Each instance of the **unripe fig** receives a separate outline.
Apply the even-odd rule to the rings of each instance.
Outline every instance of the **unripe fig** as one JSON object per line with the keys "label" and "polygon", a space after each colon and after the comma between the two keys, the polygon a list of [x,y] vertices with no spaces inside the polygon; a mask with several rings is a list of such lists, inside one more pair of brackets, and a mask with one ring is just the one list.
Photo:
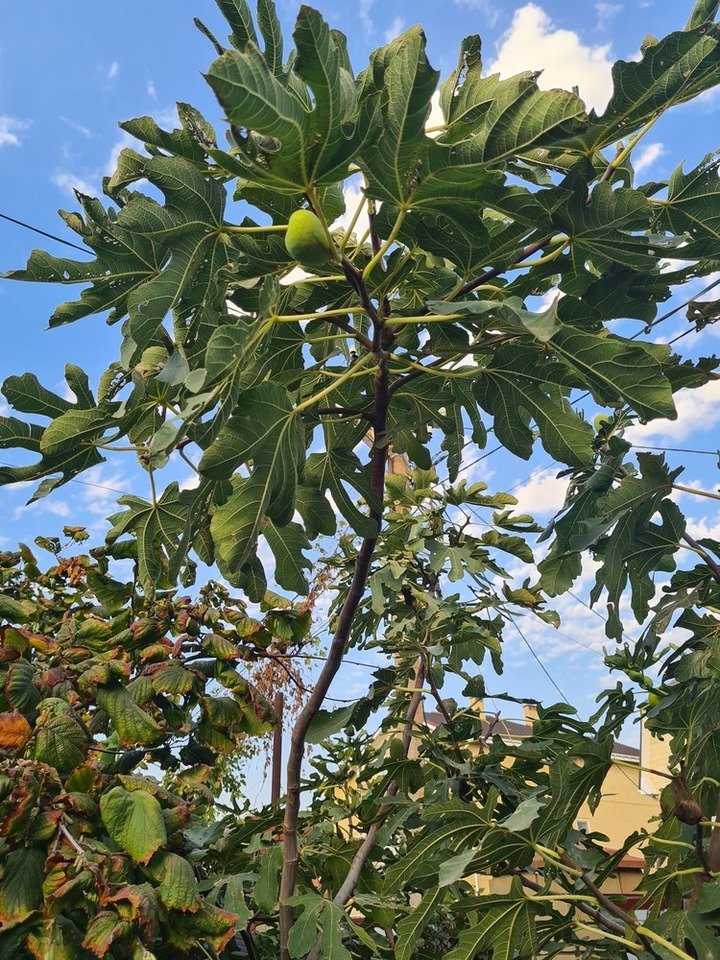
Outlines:
{"label": "unripe fig", "polygon": [[605,414],[599,414],[594,418],[593,423],[594,428],[598,433],[604,427],[612,422],[612,418]]}
{"label": "unripe fig", "polygon": [[289,254],[301,264],[310,265],[321,265],[334,257],[334,251],[330,241],[317,216],[309,210],[301,209],[294,212],[290,217],[285,237],[285,245]]}
{"label": "unripe fig", "polygon": [[168,358],[168,353],[164,346],[157,345],[146,348],[143,352],[139,361],[134,368],[136,372],[146,379],[155,375],[163,368]]}

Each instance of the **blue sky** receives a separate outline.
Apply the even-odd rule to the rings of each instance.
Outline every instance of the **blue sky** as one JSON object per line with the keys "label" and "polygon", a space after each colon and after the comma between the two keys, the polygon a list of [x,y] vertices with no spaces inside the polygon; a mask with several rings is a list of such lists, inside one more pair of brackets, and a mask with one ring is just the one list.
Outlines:
{"label": "blue sky", "polygon": [[[173,122],[175,100],[193,103],[214,123],[221,113],[201,75],[213,58],[213,50],[191,21],[197,15],[223,39],[227,32],[212,0],[124,0],[28,1],[4,4],[0,47],[0,212],[72,241],[55,210],[76,208],[72,186],[98,196],[101,177],[111,172],[118,151],[129,142],[116,122],[151,113],[165,126]],[[370,51],[417,21],[425,26],[430,62],[445,75],[454,67],[459,41],[469,33],[481,33],[486,67],[509,75],[523,69],[542,69],[541,86],[577,86],[589,105],[601,110],[611,91],[610,66],[614,60],[636,58],[644,35],[661,36],[685,23],[692,3],[643,0],[573,3],[562,0],[504,3],[488,0],[315,0],[329,22],[347,34],[355,69],[362,69]],[[65,361],[79,362],[95,380],[117,353],[117,332],[97,316],[49,333],[45,328],[54,305],[78,292],[2,281],[0,285],[0,379],[31,370],[49,387],[61,390]],[[119,492],[145,493],[145,477],[125,460],[110,461],[32,507],[25,507],[28,489],[0,488],[0,548],[59,531],[63,523],[85,524],[100,538]],[[583,585],[554,604],[564,617],[560,634],[539,623],[524,622],[522,629],[558,685],[586,711],[606,676],[599,653],[605,641],[602,620],[581,603],[592,575],[589,569]],[[661,119],[635,157],[636,167],[649,179],[662,179],[681,161],[692,167],[717,146],[720,95],[715,91]],[[470,468],[470,477],[519,495],[521,507],[546,520],[561,504],[565,488],[548,456],[540,451],[529,465],[501,453]],[[720,444],[716,421],[720,382],[680,398],[677,422],[651,425],[633,435],[634,442],[711,451]],[[558,695],[510,629],[507,649],[508,671],[493,688],[553,701]],[[0,270],[23,266],[32,247],[40,246],[59,255],[73,251],[0,220]],[[687,465],[682,483],[717,490],[717,461],[710,455],[668,453],[670,463]],[[720,534],[720,503],[685,495],[683,501],[694,535]],[[719,344],[712,330],[680,341],[691,356],[715,352]],[[683,310],[658,328],[657,337],[667,342],[687,327]],[[368,672],[358,668],[348,674],[345,690],[361,693]],[[281,0],[278,4],[288,38],[297,5]],[[13,451],[0,451],[3,463],[20,462]]]}

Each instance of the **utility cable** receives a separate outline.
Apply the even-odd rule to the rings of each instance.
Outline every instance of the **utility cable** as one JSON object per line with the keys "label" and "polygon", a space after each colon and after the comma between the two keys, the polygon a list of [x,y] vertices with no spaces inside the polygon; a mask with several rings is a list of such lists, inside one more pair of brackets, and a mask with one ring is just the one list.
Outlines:
{"label": "utility cable", "polygon": [[82,247],[74,243],[46,231],[40,229],[8,215],[0,213],[0,218],[20,226],[26,229],[68,246],[87,254],[92,252],[85,247]]}

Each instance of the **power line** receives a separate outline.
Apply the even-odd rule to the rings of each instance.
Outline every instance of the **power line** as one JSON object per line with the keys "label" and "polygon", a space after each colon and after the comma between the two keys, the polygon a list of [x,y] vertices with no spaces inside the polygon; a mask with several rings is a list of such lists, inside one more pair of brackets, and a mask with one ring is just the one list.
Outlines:
{"label": "power line", "polygon": [[[512,622],[531,654],[553,686],[557,690],[564,702],[568,703],[569,701],[540,659],[523,633],[514,618],[510,618]],[[645,795],[652,796],[640,785],[640,770],[638,770],[638,779],[637,783],[623,767],[619,765],[619,770],[628,781],[637,789]]]}
{"label": "power line", "polygon": [[533,649],[526,637],[513,617],[509,617],[510,621],[518,632],[529,651],[554,688],[555,688],[562,698],[565,703],[569,702],[568,699]]}
{"label": "power line", "polygon": [[68,246],[87,254],[91,252],[86,247],[82,247],[74,243],[31,225],[5,214],[0,213],[0,218],[13,223],[31,231]]}
{"label": "power line", "polygon": [[[133,495],[128,491],[124,491],[110,486],[82,480],[75,478],[70,478],[65,482],[70,482],[119,494],[125,496]],[[13,469],[20,465],[11,464],[0,460],[0,466],[1,466]],[[34,481],[13,481],[16,483],[29,483]]]}
{"label": "power line", "polygon": [[702,289],[699,293],[685,301],[655,320],[648,324],[630,339],[634,339],[642,333],[648,334],[653,328],[671,317],[687,306],[696,301],[702,296],[720,284],[720,277]]}
{"label": "power line", "polygon": [[720,454],[720,450],[711,451],[709,450],[701,450],[682,448],[671,448],[667,447],[638,444],[634,444],[630,445],[635,449],[657,450],[667,452],[675,452],[700,455],[709,455],[717,458]]}

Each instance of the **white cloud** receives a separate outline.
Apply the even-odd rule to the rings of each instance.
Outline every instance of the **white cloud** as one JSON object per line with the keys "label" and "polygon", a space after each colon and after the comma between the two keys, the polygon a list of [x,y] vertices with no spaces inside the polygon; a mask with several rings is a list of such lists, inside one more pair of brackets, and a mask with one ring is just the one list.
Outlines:
{"label": "white cloud", "polygon": [[720,407],[720,381],[713,381],[697,389],[683,391],[676,396],[677,419],[673,421],[665,420],[655,420],[645,425],[633,426],[625,432],[625,438],[636,444],[649,444],[659,441],[671,441],[678,442],[685,439],[695,432],[700,432],[711,435],[716,426]]}
{"label": "white cloud", "polygon": [[111,472],[106,465],[101,464],[92,468],[82,475],[84,490],[85,509],[91,513],[103,517],[118,511],[117,502],[118,497],[130,491],[131,484],[127,473],[119,472]]}
{"label": "white cloud", "polygon": [[66,501],[54,499],[42,499],[33,502],[32,504],[25,504],[16,508],[13,514],[13,519],[17,520],[26,515],[27,511],[31,510],[37,513],[47,513],[62,518],[66,518],[70,516],[72,512],[69,505]]}
{"label": "white cloud", "polygon": [[398,36],[400,35],[405,27],[406,23],[405,19],[399,16],[396,16],[391,24],[384,34],[384,43],[388,44]]}
{"label": "white cloud", "polygon": [[720,513],[716,512],[712,518],[705,517],[696,519],[692,518],[688,518],[687,531],[696,541],[705,538],[716,540],[720,537]]}
{"label": "white cloud", "polygon": [[95,197],[99,195],[100,191],[99,185],[94,184],[80,176],[67,171],[59,171],[52,175],[51,180],[56,186],[74,196],[73,190],[76,189],[81,193],[90,196]]}
{"label": "white cloud", "polygon": [[[140,149],[139,142],[127,132],[123,132],[112,147],[106,163],[103,168],[86,169],[81,174],[66,170],[58,170],[52,175],[51,180],[59,188],[72,194],[73,188],[77,188],[81,193],[94,197],[100,196],[102,178],[113,174],[116,168],[119,155],[122,150],[130,145]],[[174,108],[160,113],[153,113],[153,117],[161,128],[173,127],[177,122],[177,114]]]}
{"label": "white cloud", "polygon": [[655,142],[644,145],[633,158],[633,166],[636,174],[642,172],[648,168],[667,152],[663,144],[659,142]]}
{"label": "white cloud", "polygon": [[108,81],[112,81],[116,79],[118,75],[119,71],[119,64],[117,61],[113,61],[109,68],[107,75]]}
{"label": "white cloud", "polygon": [[146,91],[148,95],[153,99],[157,99],[157,94],[155,85],[152,80],[148,80],[146,86]]}
{"label": "white cloud", "polygon": [[596,2],[595,7],[597,18],[597,22],[596,29],[603,30],[607,28],[612,20],[623,10],[623,5],[618,3],[604,2]]}
{"label": "white cloud", "polygon": [[528,513],[534,516],[541,516],[556,513],[563,505],[568,487],[567,479],[557,479],[557,468],[552,467],[535,471],[525,483],[513,492],[519,503],[513,509],[515,513]]}
{"label": "white cloud", "polygon": [[111,149],[109,157],[104,170],[104,175],[111,176],[115,171],[120,153],[125,148],[134,145],[139,146],[138,141],[127,132],[123,132]]}
{"label": "white cloud", "polygon": [[198,474],[194,473],[190,473],[186,478],[180,481],[179,486],[180,491],[195,489],[199,486],[200,478]]}
{"label": "white cloud", "polygon": [[375,0],[359,0],[358,7],[358,16],[363,32],[367,38],[374,30],[374,26],[372,18],[370,14],[372,8],[374,4]]}
{"label": "white cloud", "polygon": [[72,129],[87,139],[93,139],[94,135],[89,128],[78,122],[67,118],[61,115],[60,119]]}
{"label": "white cloud", "polygon": [[30,126],[30,122],[2,114],[0,117],[0,147],[7,145],[20,146],[21,140],[18,134],[25,130]]}
{"label": "white cloud", "polygon": [[559,87],[569,90],[575,85],[588,106],[600,110],[605,106],[612,92],[610,44],[586,45],[574,31],[555,28],[548,14],[534,3],[528,3],[516,11],[509,29],[500,40],[496,59],[489,67],[489,73],[498,72],[507,78],[525,70],[543,70],[538,82],[542,89]]}

